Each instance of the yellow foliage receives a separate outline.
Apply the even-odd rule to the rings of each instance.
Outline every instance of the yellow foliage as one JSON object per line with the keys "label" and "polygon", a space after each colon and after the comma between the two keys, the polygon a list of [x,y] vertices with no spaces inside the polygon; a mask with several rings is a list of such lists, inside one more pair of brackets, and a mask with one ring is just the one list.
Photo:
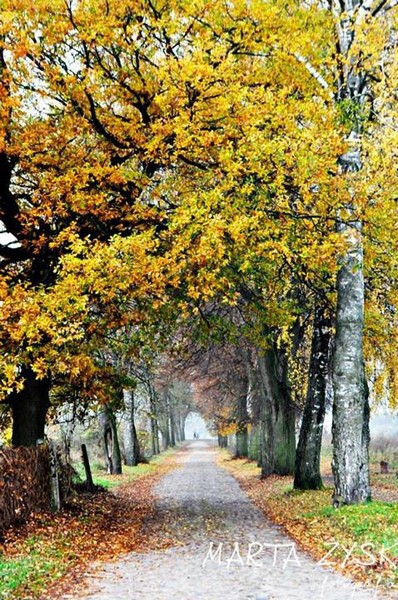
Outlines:
{"label": "yellow foliage", "polygon": [[[355,187],[356,217],[363,220],[368,292],[366,352],[370,363],[382,362],[387,373],[374,388],[380,395],[387,385],[393,399],[397,397],[396,367],[397,247],[396,178],[397,108],[390,100],[398,74],[397,61],[386,59],[378,92],[380,122],[369,119],[362,140],[366,166],[350,179],[338,172],[337,160],[347,149],[346,135],[353,106],[334,101],[335,21],[327,9],[291,1],[209,2],[202,0],[159,3],[86,0],[80,2],[3,0],[0,39],[6,58],[0,89],[0,148],[19,166],[12,172],[12,189],[20,200],[15,229],[27,258],[6,265],[0,280],[0,338],[3,350],[0,359],[4,395],[20,383],[17,368],[29,361],[38,377],[61,374],[85,385],[98,374],[93,355],[107,343],[103,339],[123,328],[141,332],[130,340],[136,354],[147,344],[157,346],[156,330],[198,313],[198,304],[216,300],[236,306],[244,290],[256,301],[243,303],[242,316],[253,324],[252,336],[260,344],[265,325],[279,330],[281,343],[288,344],[291,326],[300,311],[293,290],[306,289],[308,306],[319,293],[334,302],[333,287],[347,241],[336,230],[336,216],[352,218],[351,199]],[[351,65],[361,56],[370,73],[380,61],[389,31],[385,21],[361,22],[348,60]]]}

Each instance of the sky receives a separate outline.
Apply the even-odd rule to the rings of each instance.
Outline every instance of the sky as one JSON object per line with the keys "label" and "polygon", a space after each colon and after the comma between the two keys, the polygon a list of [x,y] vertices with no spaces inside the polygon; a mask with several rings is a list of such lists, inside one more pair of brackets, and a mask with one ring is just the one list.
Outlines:
{"label": "sky", "polygon": [[194,432],[198,433],[200,439],[207,439],[213,437],[207,428],[205,422],[199,413],[190,412],[186,420],[185,429],[185,433],[186,439],[194,439]]}

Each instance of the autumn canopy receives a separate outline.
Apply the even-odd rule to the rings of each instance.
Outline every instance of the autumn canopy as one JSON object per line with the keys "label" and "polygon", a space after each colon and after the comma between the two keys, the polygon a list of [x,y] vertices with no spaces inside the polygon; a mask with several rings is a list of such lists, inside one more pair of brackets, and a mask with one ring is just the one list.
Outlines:
{"label": "autumn canopy", "polygon": [[[368,428],[368,379],[374,396],[397,401],[397,193],[396,12],[391,2],[222,1],[3,0],[0,18],[0,238],[0,390],[5,419],[11,414],[14,445],[32,445],[41,437],[50,411],[73,398],[83,405],[106,405],[116,388],[126,387],[132,371],[124,367],[167,354],[188,361],[199,390],[205,378],[222,383],[200,401],[202,410],[223,436],[232,424],[244,451],[249,421],[260,427],[262,474],[296,472],[297,487],[319,487],[319,452],[326,398],[334,397],[334,467],[337,502],[357,502],[370,498],[367,464]],[[295,421],[301,412],[303,425],[296,453]],[[228,382],[219,375],[224,370],[232,372]]]}

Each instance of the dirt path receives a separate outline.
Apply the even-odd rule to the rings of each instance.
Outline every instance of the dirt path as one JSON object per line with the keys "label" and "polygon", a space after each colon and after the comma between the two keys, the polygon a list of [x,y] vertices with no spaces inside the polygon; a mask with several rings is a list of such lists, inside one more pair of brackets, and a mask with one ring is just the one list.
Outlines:
{"label": "dirt path", "polygon": [[[385,598],[373,590],[364,589],[338,574],[316,563],[299,550],[276,526],[267,521],[260,511],[253,506],[232,476],[215,464],[215,450],[208,442],[193,442],[182,459],[181,467],[165,476],[157,486],[158,510],[156,521],[148,523],[149,530],[160,539],[173,538],[179,546],[162,551],[149,551],[143,554],[132,553],[113,563],[104,565],[88,574],[89,591],[85,600],[291,600],[295,599],[326,600],[355,600]],[[77,596],[67,595],[69,599]]]}

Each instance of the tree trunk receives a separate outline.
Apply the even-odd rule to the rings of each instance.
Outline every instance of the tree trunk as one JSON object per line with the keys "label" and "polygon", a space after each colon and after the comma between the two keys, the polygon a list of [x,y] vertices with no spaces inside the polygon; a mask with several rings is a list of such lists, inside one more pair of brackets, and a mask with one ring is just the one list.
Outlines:
{"label": "tree trunk", "polygon": [[160,450],[159,441],[159,429],[157,415],[157,399],[155,391],[151,384],[149,393],[150,399],[150,416],[151,438],[152,454],[155,455],[159,454]]}
{"label": "tree trunk", "polygon": [[168,416],[169,438],[169,444],[172,448],[176,446],[175,425],[175,419],[173,407],[172,402],[172,400],[167,392],[166,401]]}
{"label": "tree trunk", "polygon": [[24,382],[24,386],[22,390],[11,395],[8,401],[11,407],[13,420],[12,429],[12,444],[15,446],[35,446],[38,439],[44,440],[45,426],[47,412],[50,405],[49,396],[50,385],[47,379],[38,380],[32,370],[28,367],[23,369]]}
{"label": "tree trunk", "polygon": [[260,375],[261,397],[262,402],[261,415],[260,459],[263,478],[273,474],[285,475],[294,473],[295,455],[295,410],[291,400],[287,374],[287,360],[284,352],[270,347],[263,356],[258,356],[258,363]]}
{"label": "tree trunk", "polygon": [[[256,423],[252,425],[249,437],[248,447],[248,457],[252,460],[259,461],[260,451],[259,444],[260,446],[260,433],[259,429],[260,429],[259,423]],[[258,466],[262,466],[259,463]]]}
{"label": "tree trunk", "polygon": [[152,455],[156,455],[160,453],[159,440],[159,430],[157,420],[155,417],[151,416],[150,422],[151,428],[151,437]]}
{"label": "tree trunk", "polygon": [[228,436],[220,434],[218,434],[218,444],[220,448],[227,448],[228,446]]}
{"label": "tree trunk", "polygon": [[296,456],[294,485],[295,489],[319,489],[323,487],[320,471],[320,458],[326,402],[326,393],[328,374],[331,327],[330,319],[325,315],[325,307],[316,307],[315,309],[307,392],[305,405],[300,432]]}
{"label": "tree trunk", "polygon": [[184,442],[186,440],[185,433],[185,426],[186,416],[180,415],[179,425],[180,431],[180,438],[181,442]]}
{"label": "tree trunk", "polygon": [[104,446],[105,458],[108,474],[122,474],[122,463],[117,431],[115,415],[109,405],[105,405],[104,410],[100,413],[99,418],[100,427]]}
{"label": "tree trunk", "polygon": [[290,397],[288,398],[281,393],[280,403],[277,407],[276,415],[275,436],[275,458],[274,473],[280,475],[293,475],[294,471],[296,450],[295,427],[296,419],[295,408],[291,402]]}
{"label": "tree trunk", "polygon": [[168,428],[165,430],[159,430],[161,431],[162,441],[162,450],[164,451],[168,449],[170,445],[169,438],[169,432]]}
{"label": "tree trunk", "polygon": [[363,347],[364,299],[362,228],[357,216],[355,181],[355,172],[362,168],[361,141],[363,121],[359,116],[367,113],[363,110],[371,96],[369,88],[370,80],[369,73],[362,71],[364,63],[360,57],[355,57],[352,52],[357,32],[362,32],[362,23],[372,15],[365,3],[355,0],[342,0],[333,7],[338,42],[336,71],[339,73],[336,100],[351,104],[351,131],[346,140],[349,144],[349,151],[339,159],[342,174],[348,174],[347,179],[351,188],[345,209],[345,218],[339,229],[347,244],[347,251],[337,278],[336,342],[333,363],[333,385],[334,395],[332,432],[333,436],[333,460],[332,465],[335,481],[334,506],[363,502],[370,498],[369,467],[368,463],[369,423],[368,389],[364,370]]}
{"label": "tree trunk", "polygon": [[249,451],[248,455],[252,460],[256,460],[259,467],[262,465],[261,454],[261,450],[262,444],[261,440],[262,436],[262,413],[264,404],[263,397],[263,388],[259,371],[259,364],[253,349],[248,349],[246,356],[248,383],[248,397],[250,397],[251,407],[251,416],[252,426],[249,438]]}
{"label": "tree trunk", "polygon": [[169,444],[171,447],[175,447],[176,445],[175,425],[174,416],[172,411],[170,411],[169,424],[169,432],[170,430],[169,437]]}
{"label": "tree trunk", "polygon": [[86,476],[86,480],[87,488],[90,493],[94,493],[95,491],[95,486],[93,482],[92,474],[86,445],[82,444],[81,446],[82,458]]}
{"label": "tree trunk", "polygon": [[242,381],[238,389],[237,408],[237,419],[236,442],[235,458],[248,457],[248,417],[247,404],[248,384],[247,379]]}
{"label": "tree trunk", "polygon": [[123,390],[123,398],[126,416],[126,419],[124,425],[124,434],[123,438],[124,444],[124,450],[125,464],[128,466],[136,466],[140,461],[141,456],[140,452],[139,443],[136,431],[135,422],[135,402],[133,390]]}
{"label": "tree trunk", "polygon": [[177,445],[180,441],[181,443],[181,432],[178,420],[175,424],[175,438]]}
{"label": "tree trunk", "polygon": [[170,445],[170,436],[169,419],[167,418],[162,418],[160,424],[159,429],[161,434],[162,442],[162,450],[164,451],[168,449]]}
{"label": "tree trunk", "polygon": [[345,262],[338,275],[337,286],[338,293],[336,323],[336,337],[333,367],[333,383],[334,395],[332,431],[333,437],[333,459],[332,466],[335,483],[335,489],[333,500],[333,505],[360,503],[370,499],[369,467],[368,449],[370,440],[369,427],[369,414],[368,389],[364,371],[363,346],[364,288],[362,268],[362,250],[360,238],[360,231],[352,226],[349,241],[351,245],[346,255]]}
{"label": "tree trunk", "polygon": [[266,356],[258,356],[258,364],[260,377],[258,381],[259,385],[259,393],[261,402],[260,415],[260,448],[259,465],[261,468],[261,477],[264,478],[269,476],[274,473],[275,456],[274,458],[275,443],[274,422],[275,424],[274,405],[270,394],[271,384],[269,381],[269,375],[266,363]]}

